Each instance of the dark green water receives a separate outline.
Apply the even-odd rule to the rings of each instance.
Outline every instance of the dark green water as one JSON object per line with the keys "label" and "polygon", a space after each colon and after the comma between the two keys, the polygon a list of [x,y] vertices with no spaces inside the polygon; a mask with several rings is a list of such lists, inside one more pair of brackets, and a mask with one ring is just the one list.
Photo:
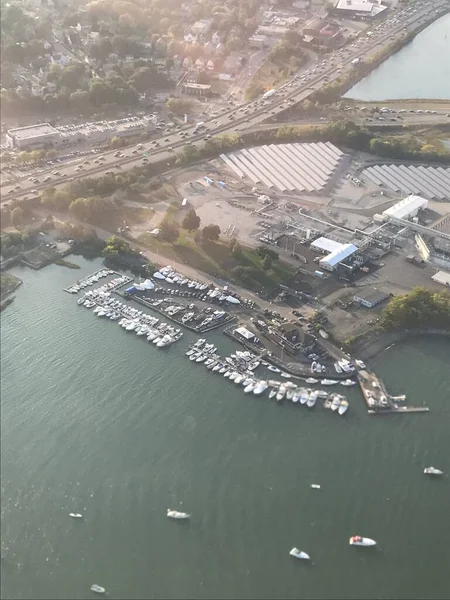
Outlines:
{"label": "dark green water", "polygon": [[[98,266],[78,259],[84,270],[74,271],[54,266],[39,272],[13,271],[24,279],[15,302],[1,315],[2,551],[2,598],[92,598],[89,588],[94,582],[107,588],[111,598],[449,598],[450,585],[449,479],[429,480],[421,472],[429,464],[450,472],[450,344],[443,340],[419,340],[388,350],[374,364],[393,392],[406,393],[411,404],[428,403],[431,414],[369,418],[358,390],[347,392],[351,407],[344,419],[317,406],[314,411],[245,394],[235,386],[183,357],[190,336],[163,352],[109,321],[97,318],[61,289]],[[349,547],[347,538],[354,533],[376,538],[379,545],[375,551]],[[194,515],[189,523],[178,523],[165,518],[166,507],[185,509]],[[287,554],[294,545],[311,554],[314,565],[299,563]],[[223,351],[232,345],[218,334],[213,335]],[[70,520],[68,512],[83,512],[84,522]],[[321,483],[322,490],[310,490],[310,483]]]}

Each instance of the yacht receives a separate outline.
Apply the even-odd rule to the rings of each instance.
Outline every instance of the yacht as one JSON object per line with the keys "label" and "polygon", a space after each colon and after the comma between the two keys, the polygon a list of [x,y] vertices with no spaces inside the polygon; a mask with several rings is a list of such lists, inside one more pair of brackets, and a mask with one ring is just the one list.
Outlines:
{"label": "yacht", "polygon": [[84,304],[84,303],[86,299],[86,297],[84,296],[82,297],[77,300],[77,304],[80,305]]}
{"label": "yacht", "polygon": [[289,388],[286,393],[286,399],[291,400],[293,399],[294,393],[294,388]]}
{"label": "yacht", "polygon": [[281,377],[289,379],[292,377],[289,373],[283,372],[281,371],[280,373]]}
{"label": "yacht", "polygon": [[300,388],[296,388],[296,389],[293,395],[292,399],[293,403],[295,403],[299,402],[301,395],[302,392]]}
{"label": "yacht", "polygon": [[321,489],[321,488],[320,484],[312,484],[309,486],[313,489]]}
{"label": "yacht", "polygon": [[316,403],[318,395],[316,391],[308,390],[309,392],[309,396],[307,400],[307,405],[309,408],[314,407],[314,406]]}
{"label": "yacht", "polygon": [[205,361],[207,357],[208,356],[204,354],[200,354],[200,357],[199,355],[197,359],[196,357],[196,363],[200,363]]}
{"label": "yacht", "polygon": [[280,373],[280,369],[272,365],[268,365],[267,368],[269,370],[273,372]]}
{"label": "yacht", "polygon": [[267,388],[268,386],[267,382],[262,380],[261,382],[260,380],[254,389],[253,392],[255,395],[259,395],[263,393]]}
{"label": "yacht", "polygon": [[349,541],[350,546],[351,545],[360,546],[365,546],[367,547],[376,545],[376,541],[370,538],[363,537],[359,536],[352,536]]}
{"label": "yacht", "polygon": [[147,325],[143,325],[138,329],[136,331],[136,335],[139,336],[145,335],[148,334],[148,327]]}
{"label": "yacht", "polygon": [[149,342],[153,342],[159,335],[159,333],[158,331],[154,329],[150,329],[148,335],[147,334],[147,339]]}
{"label": "yacht", "polygon": [[339,407],[338,410],[339,415],[344,415],[347,411],[349,407],[349,404],[347,400],[343,399],[341,402]]}
{"label": "yacht", "polygon": [[329,379],[323,379],[321,382],[322,385],[326,385],[329,386],[334,385],[338,383],[338,381]]}
{"label": "yacht", "polygon": [[235,371],[231,373],[229,377],[230,380],[233,381],[238,377],[239,373]]}
{"label": "yacht", "polygon": [[170,335],[166,335],[155,345],[159,348],[165,347],[171,344],[172,343],[172,339]]}
{"label": "yacht", "polygon": [[256,383],[254,380],[251,380],[249,384],[244,388],[244,392],[247,393],[249,393],[253,391],[257,384]]}
{"label": "yacht", "polygon": [[334,411],[338,410],[340,406],[341,402],[340,398],[337,394],[332,396],[331,410]]}
{"label": "yacht", "polygon": [[309,391],[303,388],[302,390],[301,388],[300,403],[302,404],[306,404],[308,400],[309,396]]}
{"label": "yacht", "polygon": [[91,591],[99,594],[103,594],[107,591],[103,587],[96,584],[93,584],[90,588]]}
{"label": "yacht", "polygon": [[243,382],[242,381],[242,385],[244,386],[244,388],[250,384],[253,380],[251,377],[246,377],[248,378],[245,378]]}
{"label": "yacht", "polygon": [[174,510],[170,509],[167,509],[167,515],[169,518],[178,519],[189,519],[191,515],[187,513]]}
{"label": "yacht", "polygon": [[366,369],[366,366],[364,362],[360,360],[356,359],[354,361],[357,366],[361,369]]}
{"label": "yacht", "polygon": [[340,384],[341,385],[345,387],[350,387],[356,385],[356,382],[350,379],[346,379],[348,380],[341,381]]}
{"label": "yacht", "polygon": [[431,466],[430,467],[426,467],[424,470],[424,474],[436,476],[440,476],[444,474],[443,471],[442,471]]}
{"label": "yacht", "polygon": [[319,380],[315,378],[311,377],[308,378],[304,381],[309,384],[315,384],[319,382]]}
{"label": "yacht", "polygon": [[286,391],[286,386],[285,384],[281,384],[280,386],[277,394],[276,397],[277,402],[278,402],[282,401],[285,395]]}
{"label": "yacht", "polygon": [[272,388],[269,393],[269,398],[271,399],[277,395],[277,390],[274,388]]}
{"label": "yacht", "polygon": [[238,375],[235,379],[235,381],[234,379],[235,384],[241,384],[245,377],[243,376],[245,375],[238,374]]}
{"label": "yacht", "polygon": [[224,368],[223,367],[223,363],[219,363],[221,362],[217,363],[213,368],[212,371],[215,372],[219,371],[220,373],[220,369]]}
{"label": "yacht", "polygon": [[309,560],[310,560],[310,556],[306,553],[302,551],[301,552],[298,548],[294,547],[294,549],[293,547],[289,553],[291,557],[292,556],[298,559]]}

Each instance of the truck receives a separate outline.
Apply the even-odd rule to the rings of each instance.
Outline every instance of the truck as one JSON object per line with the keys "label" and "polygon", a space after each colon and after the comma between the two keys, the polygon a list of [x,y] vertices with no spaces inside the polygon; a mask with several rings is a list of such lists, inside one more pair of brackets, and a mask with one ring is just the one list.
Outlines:
{"label": "truck", "polygon": [[361,62],[361,58],[356,58],[351,61],[351,62],[352,65],[356,65],[360,63]]}
{"label": "truck", "polygon": [[263,99],[267,99],[274,95],[276,91],[275,89],[272,89],[264,93],[262,97]]}

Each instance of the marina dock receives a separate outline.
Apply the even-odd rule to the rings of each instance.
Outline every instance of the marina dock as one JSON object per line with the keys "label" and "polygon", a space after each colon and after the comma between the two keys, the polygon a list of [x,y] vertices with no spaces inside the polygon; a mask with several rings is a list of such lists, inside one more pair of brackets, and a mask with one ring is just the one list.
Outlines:
{"label": "marina dock", "polygon": [[358,380],[362,393],[367,405],[369,414],[397,414],[429,412],[429,407],[410,407],[403,405],[401,406],[396,402],[405,400],[405,396],[396,397],[389,394],[383,381],[374,373],[365,368],[357,371]]}

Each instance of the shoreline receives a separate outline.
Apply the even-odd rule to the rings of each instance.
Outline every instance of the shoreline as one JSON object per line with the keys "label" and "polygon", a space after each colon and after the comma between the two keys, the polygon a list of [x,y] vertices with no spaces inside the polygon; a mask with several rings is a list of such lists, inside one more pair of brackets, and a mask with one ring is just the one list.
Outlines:
{"label": "shoreline", "polygon": [[403,342],[414,337],[420,337],[425,335],[432,336],[447,337],[450,341],[450,330],[430,329],[408,329],[410,330],[393,331],[389,332],[385,331],[370,333],[357,343],[351,353],[358,356],[364,361],[369,360],[382,353],[394,344]]}

